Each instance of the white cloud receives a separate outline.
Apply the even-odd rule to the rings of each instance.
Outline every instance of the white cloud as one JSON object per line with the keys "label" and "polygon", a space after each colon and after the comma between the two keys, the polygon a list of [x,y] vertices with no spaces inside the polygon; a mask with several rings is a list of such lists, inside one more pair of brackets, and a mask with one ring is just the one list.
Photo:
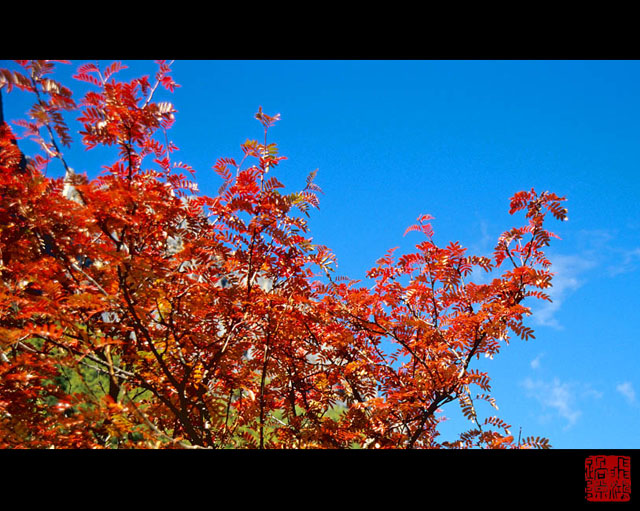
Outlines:
{"label": "white cloud", "polygon": [[[559,313],[564,303],[579,289],[586,284],[589,271],[597,267],[608,273],[611,277],[640,270],[640,247],[623,248],[614,246],[616,234],[605,230],[581,230],[575,236],[578,252],[569,255],[557,254],[546,254],[552,264],[550,270],[553,274],[552,287],[542,290],[551,297],[551,302],[533,299],[524,304],[532,308],[531,322],[536,326],[544,326],[562,330],[563,326],[559,319]],[[474,245],[475,250],[470,253],[485,253],[490,257],[493,250],[489,250],[492,238],[486,221],[480,220],[479,227],[480,237]],[[469,280],[481,284],[489,283],[499,272],[494,271],[489,273],[475,267]]]}
{"label": "white cloud", "polygon": [[559,329],[563,328],[556,315],[568,297],[586,283],[586,273],[597,266],[604,269],[612,277],[622,274],[637,271],[640,267],[640,247],[624,248],[614,245],[616,234],[605,230],[581,230],[575,236],[579,252],[573,255],[548,255],[552,265],[551,270],[554,274],[552,281],[552,287],[545,291],[553,301],[534,304],[532,320],[535,324]]}
{"label": "white cloud", "polygon": [[621,383],[616,386],[616,390],[626,398],[630,404],[635,403],[636,399],[636,395],[632,383],[627,381],[628,382]]}
{"label": "white cloud", "polygon": [[624,250],[617,250],[618,257],[615,265],[610,265],[608,268],[608,272],[610,276],[614,277],[618,275],[635,271],[640,263],[640,248],[634,248],[636,249]]}
{"label": "white cloud", "polygon": [[550,382],[545,382],[541,380],[534,381],[530,378],[526,378],[522,383],[529,396],[534,398],[546,409],[550,409],[562,418],[566,420],[566,429],[572,427],[577,421],[582,413],[576,406],[576,402],[575,390],[571,384],[560,382],[557,378]]}
{"label": "white cloud", "polygon": [[[539,379],[526,378],[521,384],[529,398],[533,398],[539,402],[542,407],[543,413],[539,414],[540,420],[550,420],[555,417],[563,419],[566,423],[564,429],[569,429],[576,424],[582,414],[579,403],[585,403],[592,407],[593,401],[603,397],[603,393],[591,387],[590,383],[570,382],[561,382],[557,377],[550,381]],[[541,358],[541,354],[537,359]]]}
{"label": "white cloud", "polygon": [[563,329],[556,316],[557,313],[568,296],[582,286],[585,282],[584,278],[579,277],[586,271],[594,267],[596,263],[591,259],[583,256],[575,255],[556,255],[549,258],[552,264],[551,271],[554,274],[552,280],[552,287],[544,290],[550,297],[552,301],[539,302],[532,306],[533,312],[532,321],[538,325],[552,327],[558,329]]}
{"label": "white cloud", "polygon": [[531,361],[530,365],[532,369],[536,369],[540,368],[540,361],[544,354],[545,353],[541,353],[535,358]]}
{"label": "white cloud", "polygon": [[619,275],[636,271],[640,268],[640,247],[623,247],[615,243],[616,239],[616,233],[605,230],[582,230],[577,233],[577,239],[583,250],[583,254],[594,260],[598,260],[606,269],[609,276],[614,277]]}

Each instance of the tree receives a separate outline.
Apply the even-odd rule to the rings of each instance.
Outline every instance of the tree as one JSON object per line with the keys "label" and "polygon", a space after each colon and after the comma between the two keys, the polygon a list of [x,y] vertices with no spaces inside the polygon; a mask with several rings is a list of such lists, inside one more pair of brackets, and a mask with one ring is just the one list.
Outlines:
{"label": "tree", "polygon": [[[18,61],[22,71],[0,70],[0,88],[9,92],[16,88],[35,95],[28,120],[15,121],[43,150],[27,159],[6,121],[0,125],[0,447],[334,448],[549,447],[548,440],[530,437],[515,443],[506,423],[496,416],[481,419],[474,404],[479,399],[492,403],[489,375],[471,367],[474,358],[496,355],[513,333],[526,340],[534,333],[523,321],[531,310],[522,303],[528,297],[547,300],[552,274],[544,250],[554,235],[544,228],[545,215],[566,219],[562,196],[525,190],[512,196],[510,214],[524,211],[527,224],[503,233],[491,258],[469,255],[457,241],[438,248],[427,214],[406,230],[423,235],[414,252],[396,258],[392,249],[368,272],[373,288],[334,274],[335,257],[327,247],[312,243],[306,219],[321,193],[312,171],[303,190],[287,193],[274,173],[283,157],[268,139],[269,128],[279,119],[258,110],[256,117],[265,130],[263,141],[248,140],[242,146],[242,161],[221,157],[213,167],[223,181],[216,197],[201,195],[192,179],[194,170],[174,158],[178,148],[167,139],[176,112],[171,102],[154,100],[159,87],[175,90],[170,64],[159,60],[157,75],[121,82],[114,77],[124,66],[117,62],[102,70],[95,64],[81,64],[74,77],[92,87],[77,104],[70,89],[53,79],[54,61]],[[117,159],[95,178],[74,173],[62,151],[73,143],[65,116],[76,114],[81,142],[89,149],[100,145],[117,149]],[[454,442],[438,442],[439,409],[456,400],[473,426]],[[474,284],[469,278],[474,267],[499,274],[488,284]],[[46,178],[42,169],[54,158],[66,169],[63,178]]]}

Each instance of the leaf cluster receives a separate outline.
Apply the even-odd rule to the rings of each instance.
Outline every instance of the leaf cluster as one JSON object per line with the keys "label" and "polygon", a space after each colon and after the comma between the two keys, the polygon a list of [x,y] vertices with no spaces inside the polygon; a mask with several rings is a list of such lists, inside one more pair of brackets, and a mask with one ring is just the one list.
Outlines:
{"label": "leaf cluster", "polygon": [[[424,215],[404,233],[422,235],[413,252],[396,258],[392,249],[367,273],[373,287],[335,275],[335,256],[327,247],[313,243],[306,218],[319,204],[316,171],[309,173],[301,190],[288,192],[274,173],[284,158],[266,136],[278,118],[259,110],[255,117],[264,127],[264,141],[248,140],[241,146],[242,160],[219,158],[212,168],[222,184],[214,197],[199,194],[193,168],[174,158],[178,148],[167,138],[177,112],[169,101],[154,101],[159,85],[169,94],[177,87],[168,62],[160,61],[153,81],[146,76],[123,83],[115,77],[125,66],[117,62],[102,70],[94,63],[80,65],[74,77],[91,87],[77,103],[70,90],[52,79],[53,61],[20,61],[23,72],[0,70],[0,88],[20,89],[34,95],[35,105],[18,125],[39,141],[44,154],[25,157],[7,123],[0,125],[0,447],[183,448],[387,448],[548,447],[548,440],[533,437],[515,445],[507,424],[496,416],[481,418],[475,403],[482,400],[494,407],[489,375],[470,366],[475,358],[497,355],[513,335],[532,340],[534,331],[523,322],[530,312],[524,299],[546,299],[552,276],[544,251],[553,235],[544,228],[545,213],[566,219],[562,198],[550,193],[520,192],[511,199],[511,214],[525,210],[527,225],[503,233],[491,258],[471,255],[456,241],[442,248],[433,241],[432,216]],[[73,142],[63,112],[76,113],[81,143],[88,149],[99,146],[114,148],[117,158],[93,179],[74,173],[61,150]],[[455,442],[438,442],[442,406],[456,400],[473,426]],[[64,163],[65,178],[47,178],[41,169],[53,157]],[[475,270],[500,273],[488,284],[476,284],[470,280]]]}

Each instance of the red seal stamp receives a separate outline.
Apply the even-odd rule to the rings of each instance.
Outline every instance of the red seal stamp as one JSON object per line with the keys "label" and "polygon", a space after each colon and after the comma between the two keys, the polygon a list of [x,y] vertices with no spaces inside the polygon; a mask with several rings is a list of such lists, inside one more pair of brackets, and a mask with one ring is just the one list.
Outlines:
{"label": "red seal stamp", "polygon": [[587,457],[585,461],[585,496],[586,500],[594,502],[620,502],[629,501],[631,497],[630,456],[608,455],[593,455]]}

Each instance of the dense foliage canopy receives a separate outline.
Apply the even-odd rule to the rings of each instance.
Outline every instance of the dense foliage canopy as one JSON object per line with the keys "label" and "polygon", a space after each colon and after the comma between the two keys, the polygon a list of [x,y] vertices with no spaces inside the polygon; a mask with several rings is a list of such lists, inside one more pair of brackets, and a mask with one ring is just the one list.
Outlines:
{"label": "dense foliage canopy", "polygon": [[[16,88],[32,94],[34,102],[27,119],[14,122],[43,149],[27,158],[7,122],[0,123],[0,448],[351,448],[487,448],[549,447],[547,439],[530,437],[514,440],[509,425],[496,416],[482,417],[475,410],[478,399],[493,404],[489,375],[472,367],[476,358],[496,355],[513,334],[526,340],[534,336],[524,320],[531,312],[524,299],[546,299],[552,276],[544,250],[554,235],[544,227],[546,214],[564,220],[563,199],[550,192],[523,191],[512,196],[510,214],[524,213],[524,226],[510,229],[498,239],[492,258],[471,255],[457,242],[436,246],[428,214],[406,230],[421,233],[415,252],[395,257],[393,248],[368,271],[369,284],[335,276],[333,252],[312,242],[305,218],[318,203],[319,188],[310,172],[303,190],[285,193],[276,171],[282,157],[266,135],[278,118],[258,110],[256,118],[264,126],[264,140],[242,143],[242,161],[221,157],[212,167],[223,182],[216,196],[201,195],[192,179],[196,172],[176,158],[177,148],[167,138],[176,112],[171,102],[153,100],[160,86],[170,93],[176,86],[168,63],[159,60],[157,75],[123,82],[115,78],[123,66],[117,62],[102,70],[94,63],[80,65],[74,77],[92,87],[80,100],[74,99],[71,89],[54,80],[54,61],[19,61],[21,71],[0,69],[0,87],[5,94]],[[74,142],[67,119],[72,114],[80,125],[78,135],[86,148],[113,147],[114,159],[94,178],[74,173],[63,151]],[[437,434],[443,405],[457,400],[471,427],[454,442],[440,442]],[[65,177],[48,178],[43,170],[52,159],[64,165]],[[475,284],[471,279],[473,269],[492,273],[488,283]]]}

